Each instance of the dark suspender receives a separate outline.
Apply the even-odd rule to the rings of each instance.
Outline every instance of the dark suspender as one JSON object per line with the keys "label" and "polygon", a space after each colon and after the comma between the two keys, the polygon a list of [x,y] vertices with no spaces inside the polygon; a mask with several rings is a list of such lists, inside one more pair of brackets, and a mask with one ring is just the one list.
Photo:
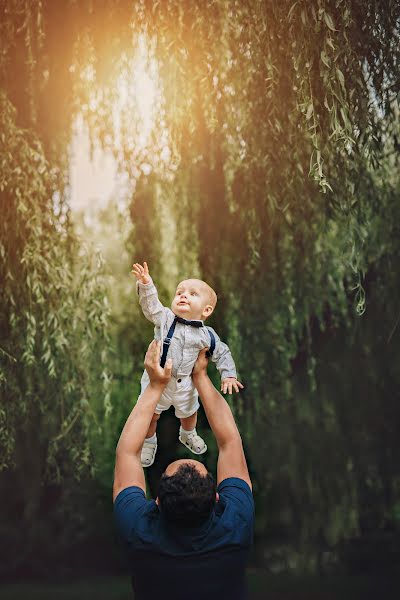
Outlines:
{"label": "dark suspender", "polygon": [[169,348],[175,329],[177,321],[176,317],[175,317],[170,327],[166,337],[163,342],[163,348],[162,355],[160,361],[160,366],[164,368]]}
{"label": "dark suspender", "polygon": [[[160,361],[160,366],[164,368],[166,361],[168,352],[175,329],[177,321],[177,317],[175,317],[169,329],[166,337],[163,342],[163,346],[162,355]],[[216,342],[215,337],[211,329],[207,327],[210,337],[210,347],[207,353],[207,357],[211,357],[215,349]]]}
{"label": "dark suspender", "polygon": [[211,329],[207,327],[210,337],[210,341],[211,341],[209,350],[207,351],[206,355],[208,358],[212,356],[215,349],[216,342],[215,337]]}

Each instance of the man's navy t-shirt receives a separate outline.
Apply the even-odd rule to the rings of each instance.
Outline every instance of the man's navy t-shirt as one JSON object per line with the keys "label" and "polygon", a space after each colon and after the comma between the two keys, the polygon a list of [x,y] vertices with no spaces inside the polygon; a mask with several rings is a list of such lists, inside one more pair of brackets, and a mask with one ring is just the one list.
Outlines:
{"label": "man's navy t-shirt", "polygon": [[219,501],[209,519],[198,528],[182,528],[167,522],[154,500],[147,501],[143,490],[137,487],[129,487],[120,492],[115,501],[114,513],[118,531],[126,549],[131,568],[135,600],[171,599],[178,600],[210,600],[226,598],[237,600],[245,598],[245,569],[248,550],[252,543],[254,520],[254,505],[252,493],[247,483],[238,478],[227,478],[218,485]]}

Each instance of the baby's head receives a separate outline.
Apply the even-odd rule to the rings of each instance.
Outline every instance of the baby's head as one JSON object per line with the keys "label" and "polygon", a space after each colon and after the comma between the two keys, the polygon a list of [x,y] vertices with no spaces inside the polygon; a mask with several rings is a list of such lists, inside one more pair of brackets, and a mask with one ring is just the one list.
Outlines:
{"label": "baby's head", "polygon": [[217,302],[217,296],[214,290],[204,281],[197,279],[189,279],[183,281],[178,284],[174,298],[172,302],[171,308],[175,315],[182,317],[189,320],[204,320],[212,314]]}

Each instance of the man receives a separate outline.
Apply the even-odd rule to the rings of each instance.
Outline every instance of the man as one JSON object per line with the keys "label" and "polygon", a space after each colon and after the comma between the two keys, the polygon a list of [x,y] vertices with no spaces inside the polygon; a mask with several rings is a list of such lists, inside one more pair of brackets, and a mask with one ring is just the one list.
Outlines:
{"label": "man", "polygon": [[156,598],[180,600],[207,600],[222,599],[237,600],[245,598],[245,567],[248,550],[252,542],[254,518],[254,506],[249,475],[240,435],[228,404],[213,386],[207,375],[207,361],[205,350],[201,352],[193,370],[193,381],[199,393],[210,425],[218,444],[217,485],[202,463],[195,460],[179,460],[170,464],[162,476],[157,499],[148,501],[145,496],[146,488],[144,473],[141,463],[141,449],[155,408],[171,375],[171,360],[163,368],[159,365],[161,342],[152,341],[145,357],[145,367],[151,381],[127,419],[117,446],[114,485],[114,512],[118,530],[126,549],[132,572],[132,579],[136,600],[152,600]]}

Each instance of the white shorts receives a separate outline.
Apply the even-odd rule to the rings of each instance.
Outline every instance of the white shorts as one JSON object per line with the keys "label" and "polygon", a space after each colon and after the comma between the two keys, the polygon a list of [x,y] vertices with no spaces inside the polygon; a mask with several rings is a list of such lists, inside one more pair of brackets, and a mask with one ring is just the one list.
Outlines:
{"label": "white shorts", "polygon": [[[178,418],[186,418],[192,416],[199,408],[198,394],[190,376],[179,378],[172,377],[165,388],[160,400],[155,409],[155,413],[160,414],[168,409],[173,405],[175,410],[175,416]],[[149,383],[149,377],[145,370],[141,379],[141,396]]]}

